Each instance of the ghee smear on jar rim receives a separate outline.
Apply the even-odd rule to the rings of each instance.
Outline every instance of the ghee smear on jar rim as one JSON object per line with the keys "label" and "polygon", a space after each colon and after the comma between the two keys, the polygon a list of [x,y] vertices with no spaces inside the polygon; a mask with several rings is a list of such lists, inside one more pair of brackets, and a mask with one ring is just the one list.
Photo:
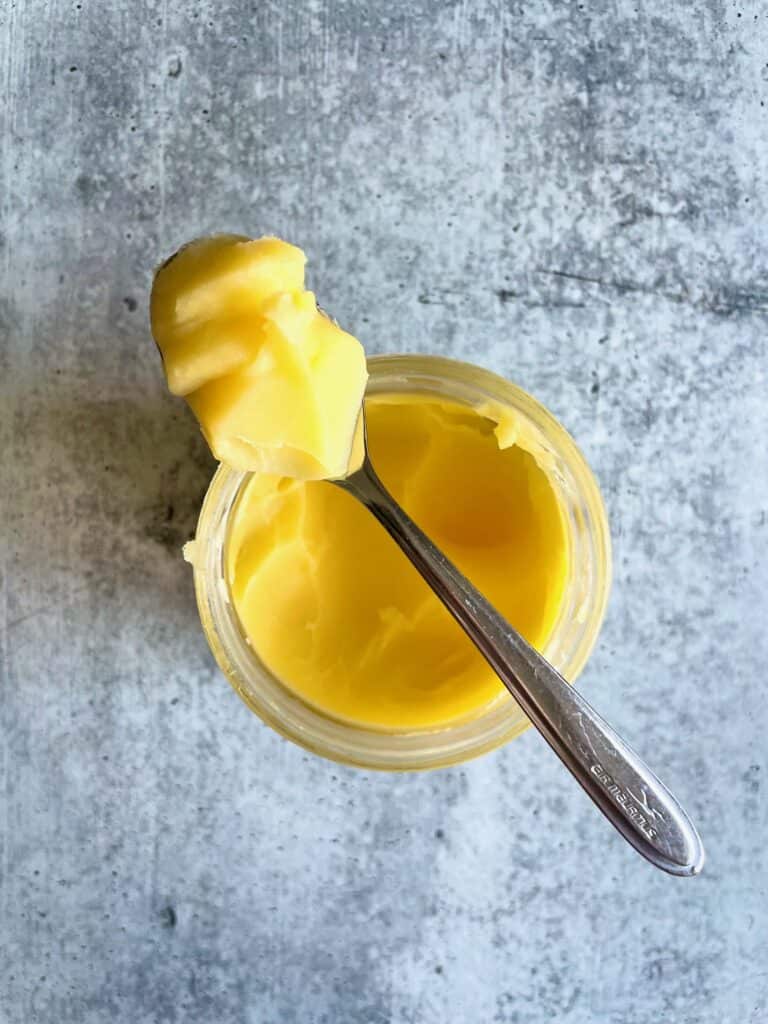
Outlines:
{"label": "ghee smear on jar rim", "polygon": [[[317,310],[313,295],[303,290],[303,252],[278,240],[221,236],[193,243],[158,271],[152,297],[152,322],[171,390],[188,398],[215,455],[235,468],[252,471],[230,518],[226,556],[226,582],[241,625],[255,654],[282,683],[321,711],[361,726],[392,730],[438,729],[481,714],[506,693],[498,678],[380,524],[351,496],[322,479],[344,474],[367,376],[360,344]],[[407,392],[373,396],[366,401],[369,448],[376,470],[393,495],[447,555],[534,646],[543,650],[558,617],[569,574],[568,538],[560,502],[543,463],[526,446],[526,435],[503,408],[466,406],[432,396]]]}

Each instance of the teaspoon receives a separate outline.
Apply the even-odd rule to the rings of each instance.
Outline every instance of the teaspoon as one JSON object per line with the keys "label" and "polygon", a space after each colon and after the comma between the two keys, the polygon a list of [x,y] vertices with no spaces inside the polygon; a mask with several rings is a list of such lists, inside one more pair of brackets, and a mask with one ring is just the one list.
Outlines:
{"label": "teaspoon", "polygon": [[521,708],[603,814],[639,853],[659,868],[674,875],[691,876],[700,873],[705,859],[703,844],[688,815],[666,787],[590,704],[514,629],[412,520],[382,484],[368,456],[364,410],[360,417],[348,476],[330,481],[359,500],[384,527],[481,652]]}

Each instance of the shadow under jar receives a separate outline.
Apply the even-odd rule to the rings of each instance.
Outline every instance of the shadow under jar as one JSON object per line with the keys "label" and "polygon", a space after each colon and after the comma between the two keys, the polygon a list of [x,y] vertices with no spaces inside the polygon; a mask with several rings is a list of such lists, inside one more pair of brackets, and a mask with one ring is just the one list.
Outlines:
{"label": "shadow under jar", "polygon": [[[231,598],[227,574],[227,542],[233,511],[250,476],[221,465],[212,480],[200,514],[193,555],[196,595],[202,624],[213,654],[230,683],[251,709],[277,732],[315,753],[340,762],[378,770],[422,770],[456,764],[496,748],[524,731],[530,724],[514,700],[505,693],[478,715],[440,728],[405,731],[364,726],[327,714],[280,681],[262,662],[248,642]],[[542,654],[572,683],[583,668],[596,641],[605,611],[611,579],[610,539],[605,510],[595,478],[570,435],[546,409],[519,388],[495,374],[472,365],[431,356],[403,355],[370,358],[368,396],[424,395],[477,409],[488,404],[509,412],[522,424],[527,447],[544,467],[561,508],[568,547],[568,571],[559,613]]]}

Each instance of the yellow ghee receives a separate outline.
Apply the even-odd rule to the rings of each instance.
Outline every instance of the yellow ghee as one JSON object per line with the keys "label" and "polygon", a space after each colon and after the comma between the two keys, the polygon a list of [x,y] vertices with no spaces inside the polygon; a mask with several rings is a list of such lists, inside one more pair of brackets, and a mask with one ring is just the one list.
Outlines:
{"label": "yellow ghee", "polygon": [[197,418],[214,456],[237,470],[280,473],[301,479],[321,479],[345,475],[367,378],[365,355],[360,343],[319,310],[313,294],[303,289],[305,256],[301,250],[273,237],[251,240],[239,236],[224,235],[196,240],[183,248],[157,271],[149,304],[153,334],[162,354],[169,390],[185,397]]}
{"label": "yellow ghee", "polygon": [[[328,482],[303,482],[272,475],[256,475],[248,482],[231,519],[226,561],[231,597],[249,642],[264,664],[285,684],[322,711],[363,726],[400,730],[438,728],[483,712],[506,691],[489,666],[378,522],[353,498]],[[568,576],[568,544],[562,511],[550,480],[531,454],[517,444],[501,448],[495,422],[473,409],[415,394],[368,399],[365,407],[372,460],[385,485],[430,537],[533,645],[542,650],[556,622]]]}
{"label": "yellow ghee", "polygon": [[[380,525],[359,503],[326,480],[346,473],[367,378],[364,353],[358,341],[318,310],[314,295],[304,289],[304,253],[280,240],[225,235],[193,241],[159,269],[153,285],[150,316],[170,389],[188,400],[217,459],[251,474],[230,521],[225,568],[231,597],[248,641],[262,662],[288,687],[321,711],[359,725],[390,730],[436,729],[481,714],[505,692],[500,681]],[[548,474],[547,457],[516,417],[493,403],[473,408],[416,394],[377,396],[365,402],[372,461],[386,486],[431,538],[534,646],[543,649],[556,623],[570,568],[564,517]]]}

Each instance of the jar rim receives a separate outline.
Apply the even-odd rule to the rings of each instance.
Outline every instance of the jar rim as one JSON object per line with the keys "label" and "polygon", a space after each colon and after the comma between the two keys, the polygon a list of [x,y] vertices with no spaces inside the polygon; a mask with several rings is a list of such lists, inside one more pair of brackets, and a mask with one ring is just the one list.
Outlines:
{"label": "jar rim", "polygon": [[[199,614],[208,643],[226,678],[249,707],[273,729],[312,752],[336,761],[369,769],[392,770],[421,770],[459,763],[499,747],[524,731],[530,723],[514,700],[504,694],[479,715],[441,728],[398,732],[359,725],[332,716],[310,704],[274,676],[260,661],[245,639],[230,597],[225,566],[225,552],[230,514],[249,475],[220,464],[211,482],[201,509],[191,555]],[[524,419],[548,456],[548,471],[565,512],[571,558],[570,575],[558,618],[542,653],[573,683],[594,647],[604,616],[611,582],[611,550],[607,518],[597,481],[574,440],[558,420],[532,396],[500,375],[472,364],[435,355],[401,354],[370,356],[368,394],[426,393],[473,407],[490,400]]]}

